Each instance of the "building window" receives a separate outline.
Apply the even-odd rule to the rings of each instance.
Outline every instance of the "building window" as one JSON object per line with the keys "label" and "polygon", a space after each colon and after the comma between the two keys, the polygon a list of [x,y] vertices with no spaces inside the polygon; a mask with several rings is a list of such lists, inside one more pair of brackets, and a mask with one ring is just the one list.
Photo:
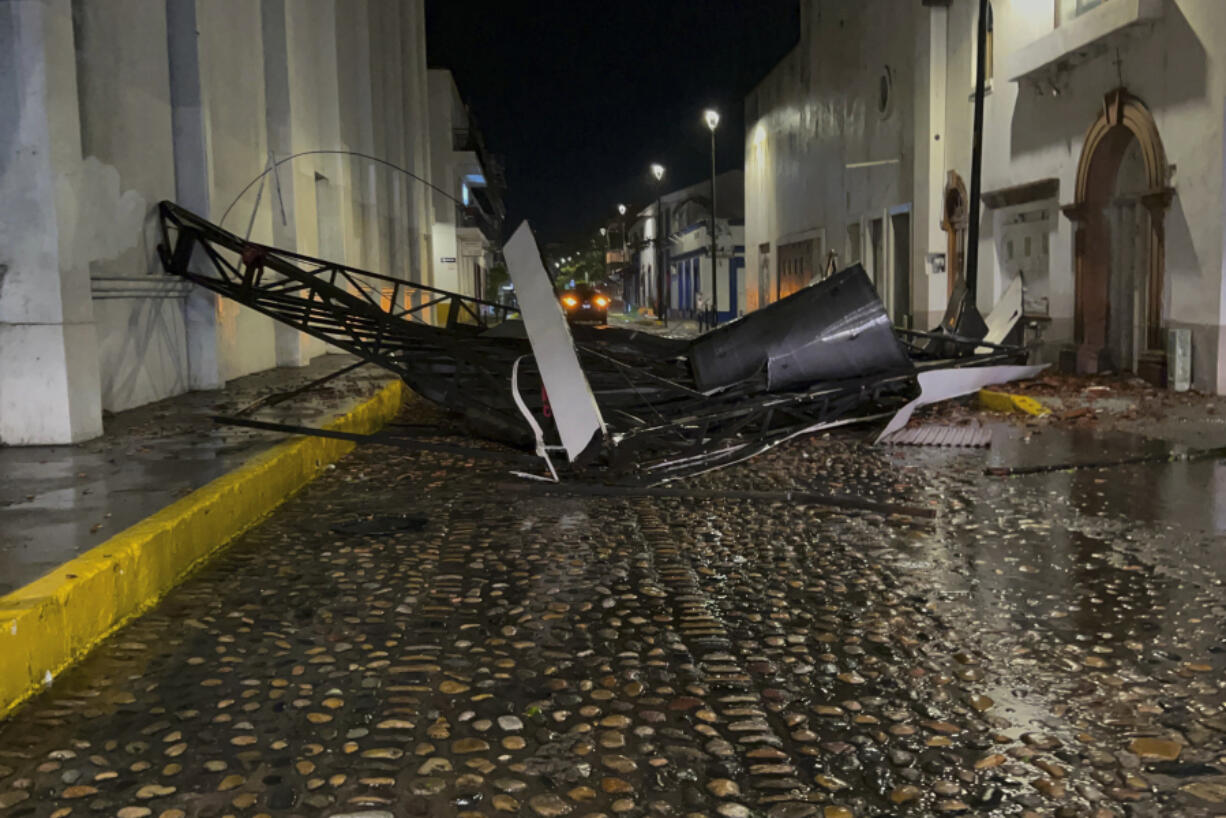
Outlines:
{"label": "building window", "polygon": [[1068,23],[1085,13],[1090,11],[1104,4],[1108,0],[1058,0],[1056,7],[1057,15],[1056,26]]}
{"label": "building window", "polygon": [[892,72],[889,66],[884,66],[878,79],[878,84],[876,92],[876,104],[879,115],[884,119],[888,117],[892,110],[892,82],[893,84]]}

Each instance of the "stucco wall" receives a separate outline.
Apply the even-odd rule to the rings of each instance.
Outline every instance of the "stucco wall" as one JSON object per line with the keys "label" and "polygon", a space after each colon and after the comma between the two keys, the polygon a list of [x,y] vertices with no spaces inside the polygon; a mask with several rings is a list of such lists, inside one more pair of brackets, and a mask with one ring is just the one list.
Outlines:
{"label": "stucco wall", "polygon": [[[823,237],[823,246],[845,254],[847,224],[885,217],[888,209],[912,202],[913,153],[910,149],[913,126],[915,41],[912,16],[921,12],[917,4],[901,4],[887,0],[871,0],[856,4],[804,3],[801,42],[747,98],[745,171],[748,308],[760,307],[757,266],[759,244],[771,243],[773,283],[778,245],[798,238]],[[888,69],[891,88],[884,113],[878,109],[879,83]]]}
{"label": "stucco wall", "polygon": [[131,298],[119,296],[140,283],[114,280],[156,275],[161,269],[156,257],[156,204],[175,195],[165,7],[136,0],[119,0],[113,4],[73,3],[73,22],[83,162],[74,193],[80,204],[78,246],[89,268],[97,335],[102,409],[116,412],[186,390],[183,302],[180,298]]}
{"label": "stucco wall", "polygon": [[[1171,181],[1177,193],[1166,220],[1166,269],[1163,319],[1172,326],[1191,326],[1194,331],[1194,386],[1218,392],[1226,387],[1217,350],[1222,322],[1222,239],[1223,75],[1212,57],[1226,29],[1226,4],[1168,0],[1161,19],[1118,43],[1117,50],[1072,68],[1058,80],[1059,95],[1041,94],[1002,75],[1012,51],[1053,30],[1055,18],[1051,0],[994,0],[997,75],[985,107],[984,190],[992,190],[1050,177],[1059,179],[1059,203],[1074,202],[1077,170],[1086,133],[1101,112],[1105,95],[1121,85],[1150,108],[1170,163],[1175,169]],[[950,47],[947,162],[969,179],[972,105],[969,101],[972,51],[969,46],[973,16],[971,0],[953,0],[949,15]],[[1051,340],[1072,342],[1074,308],[1074,225],[1061,215],[1051,236],[1049,296],[1053,321]],[[990,212],[985,219],[980,248],[981,279],[980,308],[988,310],[1009,283],[1000,266]]]}
{"label": "stucco wall", "polygon": [[[455,197],[459,198],[460,188],[453,148],[453,128],[468,124],[463,118],[458,89],[450,72],[441,68],[428,71],[430,122],[430,145],[432,161],[432,180],[437,187]],[[434,284],[438,288],[454,292],[460,289],[459,245],[456,227],[455,202],[435,190],[431,195],[434,218],[432,227],[433,243],[433,256],[430,261]]]}
{"label": "stucco wall", "polygon": [[[944,235],[936,227],[945,172],[955,170],[970,182],[975,0],[952,0],[947,8],[893,3],[829,4],[804,2],[802,42],[746,100],[746,234],[750,306],[754,305],[759,243],[770,242],[774,267],[780,239],[824,226],[827,248],[845,245],[845,224],[899,204],[913,203],[912,302],[919,323],[931,323],[944,307],[945,276],[926,272],[925,254],[944,251]],[[1159,20],[1113,42],[1110,52],[1079,62],[1058,76],[1058,94],[1036,92],[1027,82],[1013,83],[1006,72],[1012,53],[1055,29],[1054,0],[994,0],[994,77],[985,107],[983,190],[992,191],[1049,178],[1059,180],[1059,196],[1047,203],[1051,209],[1074,202],[1076,173],[1087,130],[1102,110],[1104,95],[1122,85],[1150,109],[1163,142],[1176,195],[1166,218],[1164,321],[1169,326],[1190,326],[1194,332],[1194,386],[1208,390],[1226,390],[1223,323],[1222,224],[1224,84],[1218,43],[1226,29],[1226,3],[1168,0]],[[1061,214],[1049,221],[1050,276],[1032,288],[1048,296],[1052,321],[1047,339],[1057,344],[1073,341],[1075,226]],[[1011,276],[1001,267],[1000,213],[988,210],[981,221],[979,306],[986,314],[1007,287]],[[883,121],[868,104],[883,60],[895,67],[895,111]],[[844,165],[902,155],[900,163],[853,170]]]}
{"label": "stucco wall", "polygon": [[[7,110],[28,112],[10,120],[12,136],[2,139],[4,184],[38,207],[6,208],[31,215],[28,225],[5,216],[9,227],[22,230],[33,256],[14,249],[2,274],[9,296],[0,301],[0,326],[7,338],[13,366],[0,369],[0,392],[14,400],[8,419],[30,417],[29,429],[7,432],[6,442],[66,442],[97,433],[100,408],[117,411],[281,364],[302,365],[326,346],[229,301],[198,293],[187,300],[162,280],[156,256],[156,203],[175,198],[217,221],[234,202],[223,226],[254,239],[410,279],[429,279],[422,265],[433,214],[424,184],[363,159],[319,155],[292,160],[277,171],[286,219],[269,178],[253,220],[258,185],[236,201],[239,191],[266,168],[270,149],[280,159],[300,150],[352,150],[372,154],[430,179],[423,0],[157,0],[26,0],[4,4],[3,30],[9,66],[0,91],[13,97]],[[47,400],[64,391],[92,399],[69,402],[72,421],[48,423],[45,409],[22,410],[32,372],[47,385]],[[151,281],[168,297],[131,295]],[[31,162],[12,162],[27,142]]]}

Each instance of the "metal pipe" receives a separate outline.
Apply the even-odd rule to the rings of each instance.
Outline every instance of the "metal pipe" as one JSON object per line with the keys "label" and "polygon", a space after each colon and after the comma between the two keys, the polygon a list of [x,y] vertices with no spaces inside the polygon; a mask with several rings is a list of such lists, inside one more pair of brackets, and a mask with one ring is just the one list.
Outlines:
{"label": "metal pipe", "polygon": [[89,276],[91,281],[127,281],[145,283],[155,283],[162,282],[172,285],[182,285],[183,282],[179,279],[165,274],[151,274],[140,276],[115,276],[93,275]]}
{"label": "metal pipe", "polygon": [[141,299],[179,299],[188,298],[189,292],[172,292],[150,293],[128,292],[120,292],[116,291],[111,293],[93,294],[90,299],[95,300]]}
{"label": "metal pipe", "polygon": [[656,202],[654,237],[654,251],[656,272],[655,281],[658,318],[662,319],[667,327],[667,311],[664,305],[664,277],[662,267],[662,247],[660,239],[662,224],[661,198],[658,194]]}
{"label": "metal pipe", "polygon": [[966,285],[969,299],[972,304],[976,303],[977,290],[980,220],[984,102],[986,75],[986,47],[988,16],[990,12],[990,0],[980,0],[977,39],[976,77],[970,202],[968,210],[969,223],[967,249]]}
{"label": "metal pipe", "polygon": [[339,155],[359,158],[391,168],[417,181],[456,204],[463,205],[462,201],[447,191],[406,169],[384,159],[357,151],[343,150],[309,150],[296,153],[276,161],[265,168],[263,172],[245,186],[226,208],[217,224],[222,226],[231,210],[252,186],[263,181],[266,176],[281,165],[301,157],[315,155]]}

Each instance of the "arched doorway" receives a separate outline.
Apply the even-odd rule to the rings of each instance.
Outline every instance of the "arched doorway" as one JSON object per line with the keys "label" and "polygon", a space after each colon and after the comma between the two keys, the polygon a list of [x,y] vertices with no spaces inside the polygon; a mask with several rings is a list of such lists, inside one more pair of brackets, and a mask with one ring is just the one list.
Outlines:
{"label": "arched doorway", "polygon": [[956,171],[950,170],[944,190],[941,227],[946,234],[947,244],[946,261],[947,283],[947,299],[952,297],[954,286],[958,278],[964,274],[966,234],[968,222],[967,190],[962,178]]}
{"label": "arched doorway", "polygon": [[1156,381],[1163,377],[1162,327],[1165,252],[1164,221],[1173,191],[1168,185],[1168,168],[1165,152],[1152,116],[1141,101],[1119,88],[1106,96],[1102,112],[1087,133],[1077,172],[1075,204],[1063,210],[1076,224],[1075,249],[1075,334],[1078,372],[1092,373],[1109,370],[1141,372]]}

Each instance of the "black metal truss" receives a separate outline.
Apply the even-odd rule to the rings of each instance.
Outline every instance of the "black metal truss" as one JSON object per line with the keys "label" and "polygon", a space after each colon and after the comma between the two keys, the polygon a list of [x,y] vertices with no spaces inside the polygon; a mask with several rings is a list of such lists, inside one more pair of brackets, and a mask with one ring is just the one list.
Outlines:
{"label": "black metal truss", "polygon": [[[424,397],[467,416],[475,427],[508,442],[523,444],[532,440],[511,399],[509,374],[513,360],[529,351],[526,343],[511,339],[490,339],[476,346],[471,342],[480,332],[508,315],[507,306],[247,241],[170,202],[161,203],[162,242],[159,249],[165,270],[400,375]],[[427,323],[430,307],[447,307],[447,325],[440,327]]]}
{"label": "black metal truss", "polygon": [[[506,306],[244,240],[173,204],[161,203],[162,242],[159,249],[165,270],[399,375],[419,395],[461,415],[475,433],[531,451],[535,441],[512,396],[512,368],[520,360],[519,395],[550,436],[555,435],[545,413],[546,398],[527,339],[486,332],[512,311]],[[686,357],[687,344],[621,330],[576,331],[576,349],[609,431],[597,461],[583,470],[586,477],[625,483],[654,483],[739,462],[798,434],[840,422],[893,411],[919,392],[914,373],[818,384],[792,392],[767,392],[760,376],[708,395],[698,391]],[[975,355],[972,339],[953,338],[957,358],[944,366],[1000,362],[1018,354],[1017,348],[993,348],[988,355]],[[446,305],[448,316],[444,326],[429,324],[427,310]],[[921,367],[938,365],[931,357]]]}

